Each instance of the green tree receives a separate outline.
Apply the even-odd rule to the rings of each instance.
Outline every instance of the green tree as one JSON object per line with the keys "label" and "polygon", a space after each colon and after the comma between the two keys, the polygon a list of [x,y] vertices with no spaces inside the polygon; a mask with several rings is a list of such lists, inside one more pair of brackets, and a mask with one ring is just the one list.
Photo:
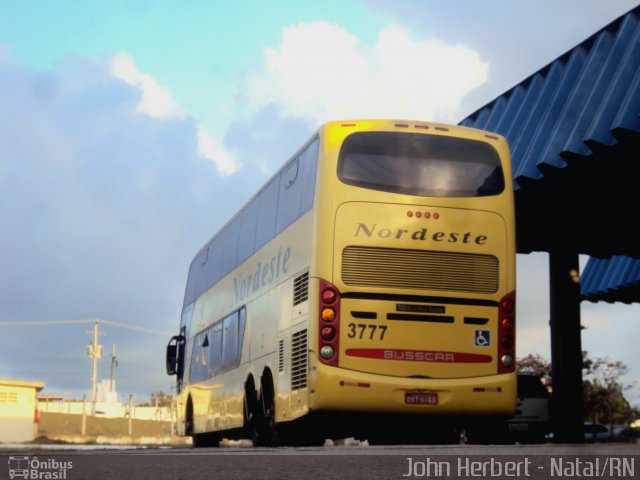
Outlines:
{"label": "green tree", "polygon": [[[628,371],[627,365],[620,361],[616,361],[606,357],[600,357],[590,358],[587,351],[583,351],[583,387],[585,414],[585,420],[589,420],[595,423],[622,424],[627,424],[636,419],[640,416],[639,408],[631,406],[624,396],[624,392],[632,388],[633,384],[624,384],[621,379]],[[518,360],[518,372],[537,375],[548,388],[552,389],[553,382],[550,362],[540,355],[536,354],[530,354]]]}
{"label": "green tree", "polygon": [[545,358],[538,354],[530,354],[517,360],[517,367],[518,373],[528,373],[539,377],[545,386],[550,388],[551,384],[551,365]]}
{"label": "green tree", "polygon": [[611,426],[615,424],[625,424],[631,422],[638,413],[636,409],[632,408],[624,396],[624,392],[630,389],[633,385],[621,383],[620,378],[628,372],[628,366],[620,361],[615,361],[607,357],[597,357],[593,359],[588,357],[587,352],[583,352],[583,383],[585,406],[585,417],[594,422],[607,423]]}

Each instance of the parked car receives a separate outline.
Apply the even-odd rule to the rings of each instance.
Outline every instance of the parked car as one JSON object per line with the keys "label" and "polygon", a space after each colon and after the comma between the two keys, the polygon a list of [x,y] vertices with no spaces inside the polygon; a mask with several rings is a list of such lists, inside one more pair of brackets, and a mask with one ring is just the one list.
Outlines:
{"label": "parked car", "polygon": [[551,433],[549,412],[550,406],[550,393],[539,377],[531,374],[520,373],[517,378],[518,383],[517,390],[517,405],[515,415],[505,423],[510,441],[522,443],[545,443],[547,435]]}
{"label": "parked car", "polygon": [[589,443],[607,441],[611,439],[610,429],[605,425],[601,423],[585,422],[584,425],[584,431],[585,441]]}
{"label": "parked car", "polygon": [[613,440],[618,441],[636,443],[640,440],[640,427],[634,427],[627,425],[620,426],[615,426],[613,432]]}
{"label": "parked car", "polygon": [[589,443],[598,442],[636,442],[640,436],[640,431],[636,426],[636,428],[626,425],[614,425],[612,430],[606,425],[601,423],[585,422],[584,426],[585,430],[585,441]]}

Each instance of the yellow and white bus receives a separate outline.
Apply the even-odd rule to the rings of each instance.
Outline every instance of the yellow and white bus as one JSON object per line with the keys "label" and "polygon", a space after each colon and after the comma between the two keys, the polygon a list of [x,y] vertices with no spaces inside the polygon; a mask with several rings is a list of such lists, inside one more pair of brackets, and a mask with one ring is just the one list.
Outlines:
{"label": "yellow and white bus", "polygon": [[509,147],[500,135],[463,127],[418,121],[360,120],[325,123],[196,255],[189,270],[179,335],[172,338],[167,349],[167,372],[178,376],[178,434],[193,436],[196,445],[214,441],[227,431],[245,429],[258,444],[275,444],[278,433],[296,431],[306,437],[380,432],[381,439],[396,426],[419,432],[441,419],[490,419],[512,416],[516,401],[515,346],[515,234],[514,206]]}

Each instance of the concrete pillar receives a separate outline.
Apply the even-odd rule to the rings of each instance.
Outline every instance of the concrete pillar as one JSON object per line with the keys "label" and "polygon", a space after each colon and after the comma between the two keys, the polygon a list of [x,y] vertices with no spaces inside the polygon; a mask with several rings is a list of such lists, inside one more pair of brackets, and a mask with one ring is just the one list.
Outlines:
{"label": "concrete pillar", "polygon": [[580,311],[579,258],[577,252],[561,250],[557,250],[549,253],[550,291],[550,313],[552,372],[552,380],[553,390],[551,406],[551,419],[553,423],[554,441],[558,443],[584,443],[584,403],[582,383],[582,357]]}

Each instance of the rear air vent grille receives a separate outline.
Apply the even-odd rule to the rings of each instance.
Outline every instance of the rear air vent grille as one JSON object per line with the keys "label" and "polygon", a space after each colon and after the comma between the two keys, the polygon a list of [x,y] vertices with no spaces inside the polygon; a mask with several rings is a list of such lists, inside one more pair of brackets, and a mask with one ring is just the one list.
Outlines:
{"label": "rear air vent grille", "polygon": [[278,371],[283,373],[284,369],[284,340],[280,340],[279,342],[279,346],[278,367]]}
{"label": "rear air vent grille", "polygon": [[342,267],[342,278],[345,284],[355,286],[415,289],[453,291],[476,293],[496,293],[499,287],[499,261],[494,255],[451,252],[350,246],[343,250]]}
{"label": "rear air vent grille", "polygon": [[308,295],[309,275],[308,270],[294,279],[293,304],[295,306],[308,300]]}
{"label": "rear air vent grille", "polygon": [[291,356],[291,389],[295,390],[307,387],[307,329],[295,333],[292,335]]}

